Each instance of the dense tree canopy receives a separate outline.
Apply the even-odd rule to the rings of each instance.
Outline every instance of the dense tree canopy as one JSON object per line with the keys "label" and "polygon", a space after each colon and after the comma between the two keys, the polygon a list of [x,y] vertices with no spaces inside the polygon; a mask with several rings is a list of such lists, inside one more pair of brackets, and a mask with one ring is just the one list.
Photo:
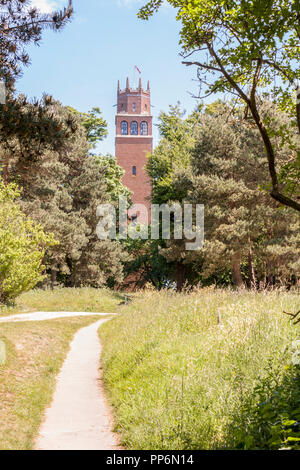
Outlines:
{"label": "dense tree canopy", "polygon": [[[241,110],[234,111],[227,106],[220,107],[213,115],[204,114],[195,134],[195,146],[192,152],[191,165],[191,189],[186,197],[190,202],[206,204],[206,243],[203,251],[204,257],[202,272],[205,276],[211,275],[221,267],[232,270],[234,284],[238,286],[245,284],[241,271],[242,265],[247,266],[247,276],[252,286],[256,286],[258,280],[266,284],[268,280],[272,283],[275,277],[283,284],[300,275],[298,262],[299,256],[299,223],[292,210],[279,211],[276,202],[270,203],[262,188],[267,180],[267,167],[263,155],[261,142],[257,137],[257,129],[244,121]],[[283,125],[290,126],[289,119],[270,103],[266,102],[260,104],[260,113],[273,119],[274,132]],[[278,146],[278,167],[290,159],[290,145]],[[298,245],[290,242],[294,236],[298,239]],[[285,258],[281,255],[284,250]]]}
{"label": "dense tree canopy", "polygon": [[55,121],[63,123],[71,118],[75,131],[64,136],[63,145],[56,149],[48,148],[32,157],[16,152],[11,154],[8,175],[9,181],[17,181],[22,189],[22,197],[21,204],[24,212],[42,224],[47,232],[54,233],[59,244],[48,251],[46,262],[52,276],[52,282],[56,283],[58,273],[62,281],[70,285],[103,285],[111,275],[120,280],[122,276],[121,260],[123,256],[120,246],[115,242],[105,242],[98,240],[96,233],[97,219],[96,214],[98,205],[110,202],[116,205],[119,195],[128,193],[121,182],[123,172],[112,157],[96,157],[89,154],[89,142],[81,115],[53,101],[52,106],[52,116]]}
{"label": "dense tree canopy", "polygon": [[38,45],[41,40],[43,31],[48,28],[55,30],[61,30],[71,18],[73,11],[72,4],[69,0],[69,6],[62,11],[57,11],[50,14],[43,14],[35,8],[31,8],[29,0],[1,0],[0,5],[0,79],[6,84],[6,103],[0,105],[0,164],[2,168],[2,175],[5,183],[7,181],[10,163],[10,157],[16,153],[24,159],[27,163],[36,158],[47,149],[57,150],[62,147],[67,136],[76,130],[71,115],[64,122],[54,119],[52,111],[53,106],[52,97],[45,96],[41,101],[35,100],[31,102],[24,96],[16,96],[14,85],[16,79],[21,73],[22,67],[28,65],[30,61],[26,48],[31,44]]}
{"label": "dense tree canopy", "polygon": [[71,134],[75,133],[78,126],[72,113],[65,113],[63,117],[54,114],[55,102],[52,97],[46,96],[40,101],[29,102],[24,96],[20,95],[16,97],[11,93],[3,107],[3,112],[0,118],[0,157],[2,161],[2,169],[4,182],[8,181],[10,171],[16,172],[16,168],[22,167],[28,171],[28,182],[29,184],[31,169],[31,163],[38,160],[47,150],[63,150],[65,145]]}
{"label": "dense tree canopy", "polygon": [[173,176],[176,170],[180,168],[188,168],[190,164],[190,152],[194,144],[193,132],[199,115],[196,111],[190,116],[185,117],[185,112],[181,110],[180,103],[175,106],[170,106],[169,113],[161,112],[159,119],[158,127],[161,138],[153,153],[149,158],[147,165],[148,172],[153,183],[152,194],[152,199],[154,204],[161,204],[180,199],[180,194],[174,194],[173,180]]}
{"label": "dense tree canopy", "polygon": [[[180,42],[185,65],[197,67],[204,98],[213,93],[232,93],[245,103],[245,119],[250,118],[258,129],[266,152],[271,183],[269,192],[275,200],[300,212],[299,194],[300,169],[299,138],[297,144],[298,154],[278,171],[277,165],[277,151],[270,128],[259,111],[258,100],[259,93],[267,92],[272,94],[272,98],[284,111],[289,113],[293,126],[297,126],[300,133],[300,91],[298,83],[299,71],[300,29],[299,0],[269,0],[262,2],[258,0],[211,0],[203,2],[202,0],[167,0],[177,11],[177,19],[182,25]],[[147,19],[163,4],[163,0],[150,0],[139,12],[140,18]],[[285,129],[280,129],[279,133],[285,142],[289,139]]]}
{"label": "dense tree canopy", "polygon": [[[149,159],[148,170],[154,178],[153,196],[156,203],[205,204],[205,245],[203,251],[187,252],[185,246],[185,240],[160,241],[159,255],[166,258],[169,268],[169,279],[176,279],[178,286],[182,286],[185,281],[192,284],[199,281],[206,282],[233,283],[237,286],[247,285],[253,287],[292,283],[298,279],[300,274],[299,257],[300,242],[299,235],[299,222],[291,209],[278,210],[278,203],[271,200],[263,189],[268,183],[268,168],[263,152],[263,145],[259,138],[257,129],[250,121],[244,120],[243,107],[218,101],[198,110],[188,116],[183,116],[178,108],[174,118],[174,108],[170,108],[170,113],[161,113],[160,127],[164,130],[159,144]],[[276,105],[266,101],[259,101],[260,112],[271,124],[278,155],[278,166],[279,170],[292,157],[291,148],[298,134],[291,124],[288,114],[281,112]],[[290,133],[290,140],[283,145],[278,130],[284,126]]]}

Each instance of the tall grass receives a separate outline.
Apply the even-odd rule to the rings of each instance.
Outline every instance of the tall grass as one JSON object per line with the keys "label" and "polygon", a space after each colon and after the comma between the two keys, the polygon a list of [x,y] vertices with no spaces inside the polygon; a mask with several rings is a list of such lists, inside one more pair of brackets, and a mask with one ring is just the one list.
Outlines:
{"label": "tall grass", "polygon": [[230,431],[239,418],[244,419],[244,404],[253,396],[251,406],[257,406],[255,391],[256,386],[273,371],[279,382],[285,366],[291,362],[291,346],[299,332],[282,312],[300,310],[300,301],[298,295],[278,292],[268,293],[234,292],[223,290],[204,289],[193,294],[178,294],[171,292],[147,292],[139,296],[123,314],[104,325],[100,332],[104,347],[102,360],[106,387],[112,403],[115,407],[117,428],[123,437],[124,444],[131,449],[210,449],[234,447],[234,440]]}
{"label": "tall grass", "polygon": [[11,307],[0,306],[0,316],[3,316],[15,313],[21,313],[37,311],[62,311],[108,313],[114,313],[121,310],[119,306],[124,297],[120,294],[108,289],[78,288],[59,288],[52,290],[46,290],[36,289],[24,294],[17,298],[15,306]]}

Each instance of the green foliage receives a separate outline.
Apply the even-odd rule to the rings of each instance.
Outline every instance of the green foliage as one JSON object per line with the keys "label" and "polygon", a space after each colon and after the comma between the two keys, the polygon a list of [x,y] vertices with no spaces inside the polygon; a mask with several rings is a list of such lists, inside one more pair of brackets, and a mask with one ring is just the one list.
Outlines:
{"label": "green foliage", "polygon": [[240,415],[234,417],[230,429],[230,435],[234,442],[234,447],[240,449],[246,450],[250,449],[279,450],[300,450],[300,370],[298,365],[288,365],[282,369],[282,366],[277,365],[277,370],[271,360],[263,374],[254,388],[253,393],[246,397],[242,406],[242,411]]}
{"label": "green foliage", "polygon": [[[40,101],[29,102],[25,96],[16,96],[13,85],[14,81],[21,71],[21,66],[29,64],[29,57],[25,51],[26,47],[32,43],[38,44],[45,28],[52,27],[56,30],[61,29],[69,20],[73,14],[72,1],[64,10],[42,15],[36,8],[30,8],[28,0],[0,0],[0,29],[2,40],[0,65],[2,77],[7,81],[7,103],[1,106],[0,134],[1,171],[4,183],[16,183],[22,188],[21,207],[24,213],[36,221],[42,223],[46,231],[55,234],[55,239],[59,242],[46,250],[44,261],[51,278],[52,286],[58,281],[71,286],[103,286],[111,276],[117,281],[122,279],[122,266],[121,261],[125,256],[119,244],[115,242],[98,240],[96,234],[97,218],[96,213],[98,205],[111,202],[115,204],[120,194],[129,194],[121,183],[122,171],[110,157],[101,158],[93,156],[90,152],[107,134],[107,122],[102,118],[100,109],[95,107],[89,113],[80,113],[72,108],[63,107],[51,97],[46,96]],[[28,285],[35,285],[24,268],[24,282],[27,275]]]}
{"label": "green foliage", "polygon": [[43,279],[42,272],[44,268],[42,264],[45,252],[47,248],[54,244],[54,239],[52,235],[48,235],[43,231],[42,227],[23,214],[17,202],[20,197],[20,193],[16,186],[11,184],[6,187],[0,179],[0,302],[11,302],[20,294],[33,288],[37,283]]}
{"label": "green foliage", "polygon": [[[289,115],[292,127],[297,127],[300,133],[300,100],[296,101],[295,92],[299,95],[298,77],[300,72],[299,65],[299,0],[269,0],[262,2],[258,0],[232,0],[228,1],[218,0],[203,1],[199,0],[166,0],[177,12],[177,21],[181,22],[180,43],[185,66],[197,66],[201,89],[200,95],[204,98],[215,93],[231,93],[239,98],[246,105],[245,118],[251,117],[252,122],[259,131],[267,156],[271,185],[269,192],[273,199],[300,212],[299,195],[299,179],[300,173],[299,158],[294,156],[283,172],[277,172],[276,164],[277,158],[277,148],[259,110],[257,96],[263,93],[269,93],[275,103]],[[150,0],[139,12],[139,18],[147,19],[162,6],[164,0]],[[282,134],[282,138],[288,143],[289,136]],[[299,153],[299,137],[297,147]]]}
{"label": "green foliage", "polygon": [[97,157],[89,154],[90,146],[106,134],[106,123],[98,115],[101,111],[96,109],[84,116],[46,96],[42,102],[29,104],[24,98],[20,97],[8,101],[6,108],[6,113],[2,116],[3,122],[0,147],[4,156],[3,175],[5,182],[17,182],[22,189],[21,203],[23,211],[33,219],[43,224],[47,232],[54,233],[59,244],[47,251],[45,260],[53,285],[58,281],[71,286],[102,286],[112,275],[119,281],[122,277],[122,254],[120,245],[109,241],[103,242],[97,239],[96,232],[97,219],[96,212],[99,204],[111,202],[115,205],[120,194],[130,195],[128,190],[121,183],[123,171],[112,157]]}
{"label": "green foliage", "polygon": [[170,106],[169,113],[162,112],[159,117],[159,121],[158,128],[160,133],[161,139],[153,154],[149,158],[147,166],[148,172],[153,182],[153,191],[152,196],[154,204],[162,204],[171,201],[181,200],[185,192],[182,188],[175,188],[173,184],[173,177],[176,170],[183,168],[188,168],[190,163],[190,152],[194,143],[193,135],[193,131],[198,119],[198,113],[196,112],[184,119],[185,114],[180,107],[180,102],[175,106]]}
{"label": "green foliage", "polygon": [[[109,203],[117,204],[119,195],[128,193],[121,182],[123,172],[113,157],[97,157],[89,154],[89,142],[87,138],[86,129],[79,114],[73,114],[77,130],[65,140],[64,148],[55,152],[49,151],[44,153],[37,161],[30,164],[30,173],[24,169],[15,176],[21,183],[24,188],[22,203],[25,211],[35,219],[41,221],[49,232],[53,232],[60,244],[47,253],[47,266],[52,275],[52,283],[58,281],[70,287],[92,286],[97,287],[103,286],[111,276],[117,281],[122,279],[122,267],[121,260],[126,256],[122,252],[120,245],[116,242],[98,240],[96,233],[96,228],[98,221],[96,214],[98,205]],[[57,102],[53,106],[53,115],[55,119],[66,120],[70,115],[70,110]],[[17,171],[21,165],[15,164],[13,170]]]}
{"label": "green foliage", "polygon": [[51,29],[55,31],[59,31],[68,23],[71,18],[73,13],[72,2],[69,0],[69,4],[67,8],[47,14],[42,13],[36,8],[32,8],[30,0],[0,0],[1,9],[0,14],[1,57],[0,62],[0,76],[10,82],[16,78],[21,72],[21,67],[28,65],[30,61],[28,53],[27,54],[24,47],[34,44],[38,45],[42,38],[42,32],[47,29]]}
{"label": "green foliage", "polygon": [[157,289],[163,289],[170,281],[172,268],[172,264],[167,264],[165,258],[161,255],[160,251],[163,244],[163,240],[151,240],[150,234],[151,230],[149,226],[149,240],[133,240],[130,238],[121,242],[129,256],[124,265],[125,279],[131,280],[131,275],[134,274],[134,282],[137,288],[142,288],[148,284],[152,284]]}
{"label": "green foliage", "polygon": [[117,281],[122,279],[122,260],[124,256],[118,243],[109,241],[101,241],[97,238],[96,229],[98,222],[96,214],[98,205],[118,201],[118,194],[128,194],[121,182],[123,171],[116,165],[116,160],[110,157],[97,157],[89,154],[89,144],[81,116],[72,112],[58,102],[52,102],[52,119],[63,123],[71,119],[76,131],[64,137],[63,145],[55,150],[49,149],[31,159],[18,153],[10,155],[9,180],[16,181],[23,188],[22,199],[22,209],[35,220],[41,222],[47,231],[53,233],[60,244],[47,251],[46,264],[54,286],[57,281],[71,287],[91,286],[98,287],[103,286],[112,275]]}
{"label": "green foliage", "polygon": [[90,145],[90,149],[96,149],[97,143],[101,141],[106,137],[108,133],[107,128],[107,123],[101,116],[102,113],[99,107],[95,107],[87,113],[78,112],[78,111],[71,107],[67,108],[76,115],[80,117],[82,124],[86,131],[86,137]]}
{"label": "green foliage", "polygon": [[[198,109],[190,116],[184,117],[178,106],[172,108],[169,114],[161,113],[159,126],[162,138],[148,162],[148,170],[153,180],[153,199],[155,203],[205,204],[205,248],[199,252],[186,252],[184,240],[159,241],[159,255],[166,259],[169,279],[183,277],[188,284],[196,284],[200,281],[206,285],[213,282],[222,285],[234,284],[240,286],[246,283],[250,286],[254,287],[277,283],[285,284],[294,282],[293,277],[299,278],[299,222],[288,210],[278,211],[278,205],[270,200],[262,188],[268,180],[268,172],[265,162],[263,145],[259,138],[258,131],[251,121],[245,120],[243,107],[231,102],[226,104],[220,100]],[[268,130],[273,136],[273,141],[277,149],[277,167],[279,171],[287,165],[294,156],[297,136],[292,127],[288,116],[267,100],[261,100],[259,106],[260,113],[268,124]],[[283,132],[290,134],[288,140],[282,138]],[[175,268],[181,268],[177,276]]]}
{"label": "green foliage", "polygon": [[116,158],[111,155],[107,155],[103,156],[94,156],[97,163],[102,169],[105,175],[106,189],[112,202],[118,206],[120,196],[126,197],[130,201],[131,194],[130,190],[122,184],[122,180],[124,173],[124,169],[117,165]]}
{"label": "green foliage", "polygon": [[[223,67],[228,70],[232,80],[242,86],[251,82],[257,67],[257,59],[262,56],[264,67],[263,72],[259,77],[260,82],[263,86],[274,85],[274,74],[281,78],[282,83],[277,89],[278,95],[282,95],[286,88],[295,82],[300,73],[296,62],[299,43],[299,24],[297,16],[299,11],[299,0],[268,0],[264,2],[257,0],[232,0],[228,1],[216,0],[211,0],[204,2],[200,0],[168,0],[169,4],[177,10],[177,19],[182,25],[180,35],[183,52],[187,54],[197,50],[201,47],[209,52],[208,58],[203,67],[215,72],[215,79],[211,74],[212,84],[208,87],[208,91],[237,91],[231,81],[223,74],[217,57],[222,57],[221,62]],[[148,19],[162,5],[163,1],[151,0],[139,13],[139,18]]]}
{"label": "green foliage", "polygon": [[[299,258],[299,226],[297,220],[288,210],[279,212],[276,203],[269,201],[265,193],[260,189],[268,179],[267,169],[264,163],[263,146],[258,137],[257,129],[250,123],[244,120],[241,109],[217,103],[211,113],[211,105],[208,112],[204,113],[195,132],[195,145],[192,153],[190,174],[193,175],[186,185],[190,190],[186,198],[188,202],[205,204],[206,228],[206,242],[204,252],[204,274],[210,276],[217,270],[231,268],[235,285],[243,284],[241,266],[249,260],[252,285],[256,285],[255,270],[262,281],[264,271],[267,275],[278,276],[284,282],[294,274],[299,277],[299,268],[296,263]],[[278,148],[278,169],[291,159],[291,147],[287,142],[282,143],[278,130],[284,127],[289,130],[290,123],[286,114],[279,112],[277,107],[267,101],[260,103],[260,112],[269,123],[269,127],[274,135],[274,142]],[[182,173],[178,173],[177,180],[182,181]]]}
{"label": "green foliage", "polygon": [[[185,111],[181,110],[179,101],[175,106],[169,106],[169,113],[163,112],[160,113],[158,128],[160,133],[161,139],[154,152],[149,158],[147,165],[147,169],[153,183],[152,188],[152,200],[154,204],[166,204],[172,202],[183,201],[187,193],[186,177],[180,182],[175,177],[177,171],[188,171],[190,167],[191,151],[195,143],[194,136],[194,130],[198,122],[200,114],[200,108],[196,110],[189,116],[185,116]],[[160,239],[159,241],[146,242],[141,248],[141,257],[135,252],[135,262],[129,266],[130,270],[138,261],[142,264],[147,273],[147,280],[151,282],[157,287],[161,288],[171,281],[176,280],[178,268],[178,263],[180,265],[182,249],[178,251],[172,243],[172,253],[168,252],[166,257],[166,244],[164,240]]]}
{"label": "green foliage", "polygon": [[0,118],[0,147],[2,155],[3,175],[3,179],[7,182],[10,178],[10,172],[18,173],[24,171],[28,172],[30,179],[31,164],[36,163],[46,151],[56,151],[63,150],[65,144],[78,129],[76,121],[71,113],[66,113],[62,117],[53,112],[56,104],[52,97],[45,95],[42,100],[30,102],[22,95],[16,96],[9,94],[5,105],[0,105],[2,110]]}

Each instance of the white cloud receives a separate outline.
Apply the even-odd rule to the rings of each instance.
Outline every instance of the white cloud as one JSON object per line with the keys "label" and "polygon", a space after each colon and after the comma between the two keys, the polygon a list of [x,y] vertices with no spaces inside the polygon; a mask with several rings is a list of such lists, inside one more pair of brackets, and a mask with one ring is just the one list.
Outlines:
{"label": "white cloud", "polygon": [[143,3],[147,3],[143,0],[116,0],[118,5],[121,6],[130,6]]}
{"label": "white cloud", "polygon": [[[142,6],[146,4],[148,0],[115,0],[115,2],[119,5],[117,6],[125,7],[129,7],[139,5],[137,6]],[[170,6],[170,4],[166,1],[168,0],[164,0],[162,6],[165,7],[169,8]]]}
{"label": "white cloud", "polygon": [[31,0],[31,6],[34,7],[38,8],[41,12],[46,13],[50,13],[54,10],[63,6],[67,4],[67,2],[62,0],[56,1],[58,0]]}

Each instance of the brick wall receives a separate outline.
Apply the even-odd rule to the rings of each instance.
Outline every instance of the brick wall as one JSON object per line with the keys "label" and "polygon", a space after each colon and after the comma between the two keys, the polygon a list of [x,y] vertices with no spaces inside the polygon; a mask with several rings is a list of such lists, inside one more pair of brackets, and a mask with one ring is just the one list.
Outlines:
{"label": "brick wall", "polygon": [[[149,223],[150,221],[151,191],[151,182],[146,172],[145,168],[147,160],[147,154],[152,153],[153,149],[152,124],[151,107],[151,100],[149,83],[146,92],[142,88],[141,80],[138,89],[131,89],[128,79],[126,89],[122,91],[118,85],[118,108],[116,119],[116,155],[118,164],[125,170],[123,182],[133,193],[132,199],[134,204],[144,204],[149,211]],[[148,128],[148,136],[141,135],[141,122],[147,122]],[[133,121],[138,123],[138,135],[131,135],[131,124]],[[122,135],[121,126],[122,121],[128,122],[128,135]],[[142,223],[145,223],[141,216],[137,219]],[[132,170],[135,166],[135,171]]]}

